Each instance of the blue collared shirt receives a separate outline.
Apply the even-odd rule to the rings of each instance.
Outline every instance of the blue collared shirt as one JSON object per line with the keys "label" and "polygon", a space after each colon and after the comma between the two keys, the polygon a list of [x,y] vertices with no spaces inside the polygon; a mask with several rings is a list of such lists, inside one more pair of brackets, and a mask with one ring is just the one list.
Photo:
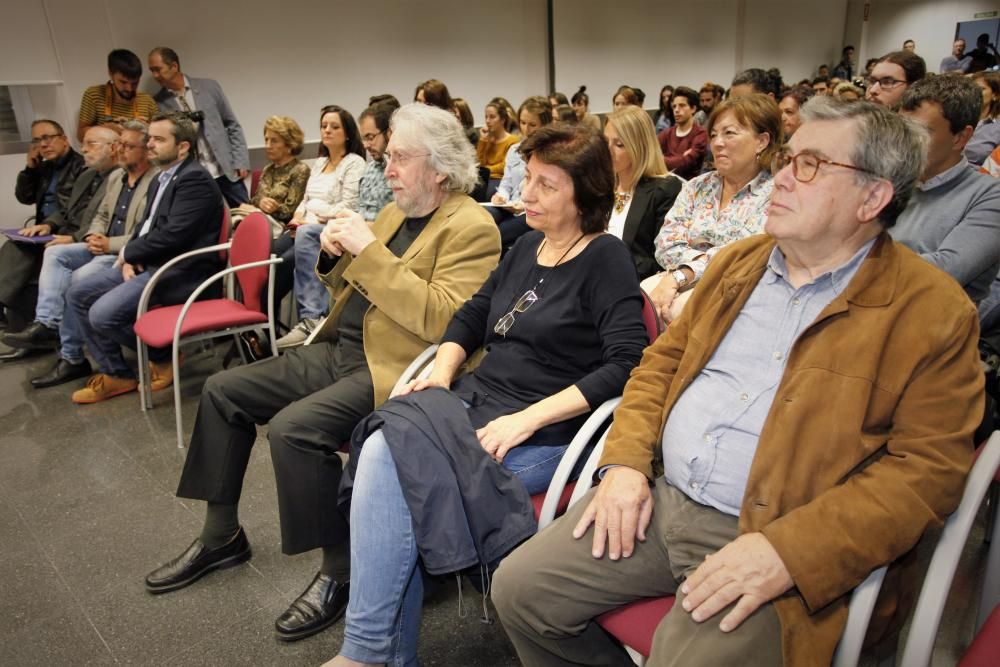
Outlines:
{"label": "blue collared shirt", "polygon": [[159,174],[157,178],[159,183],[155,197],[148,217],[143,223],[138,236],[141,237],[148,233],[156,216],[158,207],[164,192],[168,184],[184,161],[178,161],[177,163]]}
{"label": "blue collared shirt", "polygon": [[843,265],[796,289],[788,281],[784,256],[777,247],[772,252],[765,272],[729,330],[704,368],[680,397],[671,411],[662,435],[662,449],[666,481],[699,503],[713,507],[727,514],[738,516],[759,437],[785,370],[787,358],[796,340],[828,304],[845,289],[873,245],[872,239]]}

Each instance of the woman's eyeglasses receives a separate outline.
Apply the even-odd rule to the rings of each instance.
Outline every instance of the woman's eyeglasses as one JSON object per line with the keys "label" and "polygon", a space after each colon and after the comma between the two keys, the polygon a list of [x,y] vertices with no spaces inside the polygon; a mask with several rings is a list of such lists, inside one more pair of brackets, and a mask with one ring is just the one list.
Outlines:
{"label": "woman's eyeglasses", "polygon": [[504,336],[511,328],[515,321],[515,315],[526,312],[539,298],[533,289],[530,289],[521,296],[509,312],[499,319],[494,328],[494,332],[499,335]]}

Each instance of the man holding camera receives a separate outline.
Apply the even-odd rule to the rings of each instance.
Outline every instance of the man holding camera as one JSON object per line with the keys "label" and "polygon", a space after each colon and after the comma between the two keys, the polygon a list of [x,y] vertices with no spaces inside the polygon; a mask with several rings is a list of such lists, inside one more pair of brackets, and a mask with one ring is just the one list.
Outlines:
{"label": "man holding camera", "polygon": [[153,97],[163,112],[180,111],[185,113],[198,127],[197,158],[216,181],[229,207],[234,208],[249,201],[249,196],[243,181],[249,173],[249,155],[243,130],[218,82],[211,79],[189,78],[181,72],[178,55],[169,47],[157,47],[149,53],[148,62],[150,73],[163,88]]}

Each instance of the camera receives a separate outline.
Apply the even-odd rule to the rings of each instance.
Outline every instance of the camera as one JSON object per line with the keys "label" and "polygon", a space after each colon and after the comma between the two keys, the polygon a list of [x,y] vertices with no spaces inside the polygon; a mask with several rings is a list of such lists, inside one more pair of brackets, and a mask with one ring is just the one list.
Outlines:
{"label": "camera", "polygon": [[205,117],[204,111],[198,110],[192,110],[190,111],[179,111],[175,112],[185,116],[189,120],[195,123],[199,123],[203,121]]}

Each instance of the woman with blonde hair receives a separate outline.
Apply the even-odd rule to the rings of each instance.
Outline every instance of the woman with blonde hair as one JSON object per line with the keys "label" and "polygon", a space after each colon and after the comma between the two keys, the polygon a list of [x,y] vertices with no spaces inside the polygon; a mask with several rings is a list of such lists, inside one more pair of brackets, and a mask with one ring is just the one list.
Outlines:
{"label": "woman with blonde hair", "polygon": [[672,206],[682,187],[681,181],[667,172],[651,119],[645,111],[636,106],[629,106],[610,113],[603,132],[611,153],[615,180],[615,201],[609,221],[608,232],[622,239],[631,252],[639,278],[644,279],[660,269],[654,256],[654,241],[665,216]]}
{"label": "woman with blonde hair", "polygon": [[293,216],[304,195],[310,172],[310,167],[297,159],[304,146],[304,132],[293,118],[285,116],[270,116],[265,121],[264,131],[265,153],[269,162],[263,169],[257,188],[250,201],[232,210],[231,214],[234,226],[250,213],[259,211],[265,214],[271,224],[273,238],[279,236]]}

